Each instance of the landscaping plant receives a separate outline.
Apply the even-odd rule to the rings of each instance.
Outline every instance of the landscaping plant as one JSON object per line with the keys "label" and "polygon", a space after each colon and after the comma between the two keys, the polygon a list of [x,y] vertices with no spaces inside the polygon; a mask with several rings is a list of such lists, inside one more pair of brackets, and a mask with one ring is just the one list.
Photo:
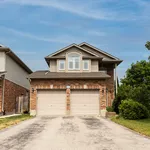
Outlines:
{"label": "landscaping plant", "polygon": [[113,108],[111,107],[113,106],[109,106],[107,107],[106,108],[107,112],[114,112]]}
{"label": "landscaping plant", "polygon": [[119,112],[120,114],[123,118],[132,120],[141,119],[148,118],[149,116],[149,112],[147,108],[143,105],[142,104],[131,99],[127,99],[127,100],[122,101],[119,107]]}

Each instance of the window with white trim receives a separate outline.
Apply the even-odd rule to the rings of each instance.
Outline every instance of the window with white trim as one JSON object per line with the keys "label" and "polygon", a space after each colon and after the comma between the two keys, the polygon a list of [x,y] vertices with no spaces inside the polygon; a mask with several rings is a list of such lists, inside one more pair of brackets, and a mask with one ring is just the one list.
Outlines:
{"label": "window with white trim", "polygon": [[83,60],[83,70],[89,70],[89,60]]}
{"label": "window with white trim", "polygon": [[65,60],[59,60],[59,70],[65,70]]}
{"label": "window with white trim", "polygon": [[80,55],[75,53],[72,53],[68,55],[68,70],[80,70]]}

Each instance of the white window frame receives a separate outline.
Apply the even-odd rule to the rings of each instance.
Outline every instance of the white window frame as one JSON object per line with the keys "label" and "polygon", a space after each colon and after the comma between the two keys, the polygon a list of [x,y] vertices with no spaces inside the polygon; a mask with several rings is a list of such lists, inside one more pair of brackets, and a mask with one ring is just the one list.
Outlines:
{"label": "white window frame", "polygon": [[[88,71],[89,69],[90,61],[88,60],[83,60],[83,70]],[[84,67],[84,63],[87,62],[88,64],[88,68],[86,70]]]}
{"label": "white window frame", "polygon": [[[75,56],[73,56],[73,53],[69,55],[71,55],[70,57],[68,54],[68,70],[80,70],[80,55],[75,53],[74,52]],[[75,60],[78,59],[79,61],[79,68],[75,68]],[[69,63],[71,61],[73,62],[73,68],[70,68]],[[70,60],[70,59],[71,59],[71,60]]]}
{"label": "white window frame", "polygon": [[[65,60],[59,60],[59,70],[65,70]],[[64,68],[62,69],[60,68],[60,64],[63,63],[64,63]]]}

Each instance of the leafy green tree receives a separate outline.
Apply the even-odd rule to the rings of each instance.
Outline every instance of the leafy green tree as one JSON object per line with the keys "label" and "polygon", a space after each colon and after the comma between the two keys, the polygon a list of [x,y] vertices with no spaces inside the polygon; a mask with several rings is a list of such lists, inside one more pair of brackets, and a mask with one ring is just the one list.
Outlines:
{"label": "leafy green tree", "polygon": [[125,78],[121,80],[121,85],[118,89],[118,92],[114,101],[113,102],[113,108],[116,113],[120,112],[118,108],[121,103],[122,100],[128,99],[132,99],[143,104],[144,105],[150,110],[150,62],[149,62],[142,60],[143,61],[138,61],[138,62],[134,64],[134,62],[131,66],[126,72],[126,76]]}
{"label": "leafy green tree", "polygon": [[150,41],[147,41],[145,45],[145,46],[149,51],[150,49]]}
{"label": "leafy green tree", "polygon": [[[150,41],[147,41],[145,45],[145,46],[149,51],[150,49]],[[150,55],[148,58],[148,59],[150,63]]]}
{"label": "leafy green tree", "polygon": [[122,82],[122,83],[126,85],[131,85],[129,86],[134,87],[145,86],[150,88],[150,62],[148,62],[144,60],[140,61],[141,62],[137,61],[138,62],[134,64],[134,62],[131,66],[131,68],[129,68],[126,72],[126,77],[120,81]]}

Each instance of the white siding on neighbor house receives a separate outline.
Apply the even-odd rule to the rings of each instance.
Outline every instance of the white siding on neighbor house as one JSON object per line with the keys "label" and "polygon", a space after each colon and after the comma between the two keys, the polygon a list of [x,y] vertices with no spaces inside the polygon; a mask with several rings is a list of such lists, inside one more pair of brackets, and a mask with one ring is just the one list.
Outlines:
{"label": "white siding on neighbor house", "polygon": [[5,65],[6,63],[6,56],[5,52],[0,52],[0,72],[6,71]]}
{"label": "white siding on neighbor house", "polygon": [[6,79],[7,79],[19,85],[28,89],[30,88],[30,84],[27,78],[29,74],[18,64],[10,57],[7,55],[6,56],[6,71],[7,71],[6,75]]}
{"label": "white siding on neighbor house", "polygon": [[99,70],[99,65],[98,60],[91,60],[91,72],[98,72]]}

